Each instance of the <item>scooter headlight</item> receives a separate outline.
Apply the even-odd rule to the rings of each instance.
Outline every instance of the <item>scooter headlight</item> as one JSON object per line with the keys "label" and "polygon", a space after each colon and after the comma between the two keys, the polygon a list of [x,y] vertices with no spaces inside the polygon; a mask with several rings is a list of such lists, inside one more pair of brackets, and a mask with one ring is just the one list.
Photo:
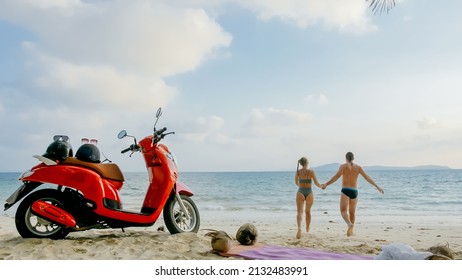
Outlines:
{"label": "scooter headlight", "polygon": [[31,175],[35,172],[31,170],[27,170],[25,171],[20,175],[18,179],[20,180],[26,177],[32,176]]}

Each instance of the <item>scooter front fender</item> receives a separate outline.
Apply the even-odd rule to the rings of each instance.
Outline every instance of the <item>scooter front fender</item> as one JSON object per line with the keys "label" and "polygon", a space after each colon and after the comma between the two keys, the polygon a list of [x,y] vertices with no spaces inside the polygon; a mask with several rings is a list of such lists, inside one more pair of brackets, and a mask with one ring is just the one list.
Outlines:
{"label": "scooter front fender", "polygon": [[193,192],[184,183],[178,181],[176,182],[175,193],[184,195],[189,196],[193,196]]}

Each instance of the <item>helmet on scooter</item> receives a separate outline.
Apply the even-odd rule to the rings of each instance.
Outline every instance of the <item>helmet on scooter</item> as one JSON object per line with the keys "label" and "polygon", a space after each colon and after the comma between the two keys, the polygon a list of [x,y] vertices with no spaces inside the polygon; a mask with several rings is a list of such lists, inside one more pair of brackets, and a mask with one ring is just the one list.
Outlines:
{"label": "helmet on scooter", "polygon": [[67,157],[71,157],[73,156],[73,152],[72,147],[69,142],[61,140],[56,140],[50,144],[47,148],[46,152],[42,155],[45,157],[55,161],[64,161]]}
{"label": "helmet on scooter", "polygon": [[76,153],[76,158],[82,161],[90,162],[95,163],[100,163],[100,152],[97,146],[88,143],[81,146],[80,146]]}

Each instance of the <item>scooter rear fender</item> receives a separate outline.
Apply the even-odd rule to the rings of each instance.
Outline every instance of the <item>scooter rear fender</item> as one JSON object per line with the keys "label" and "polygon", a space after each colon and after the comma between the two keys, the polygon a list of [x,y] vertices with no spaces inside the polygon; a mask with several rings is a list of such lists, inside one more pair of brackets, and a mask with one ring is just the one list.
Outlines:
{"label": "scooter rear fender", "polygon": [[4,211],[8,210],[8,209],[39,186],[43,184],[40,182],[24,182],[24,184],[19,187],[15,192],[8,197],[5,204],[4,205]]}

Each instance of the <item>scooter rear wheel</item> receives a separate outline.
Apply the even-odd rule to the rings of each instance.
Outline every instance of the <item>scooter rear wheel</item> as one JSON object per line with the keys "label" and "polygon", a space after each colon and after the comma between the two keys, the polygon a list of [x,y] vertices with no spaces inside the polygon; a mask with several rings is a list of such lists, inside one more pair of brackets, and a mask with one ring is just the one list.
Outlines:
{"label": "scooter rear wheel", "polygon": [[170,233],[173,234],[185,232],[198,232],[200,225],[200,219],[199,212],[195,204],[191,198],[184,195],[180,195],[182,201],[189,216],[189,220],[182,210],[175,196],[171,196],[168,200],[163,210],[163,215],[165,224]]}
{"label": "scooter rear wheel", "polygon": [[37,216],[31,211],[31,207],[34,202],[38,200],[44,201],[51,204],[64,208],[64,197],[60,191],[53,189],[44,189],[35,192],[26,197],[19,205],[15,216],[16,227],[20,235],[24,238],[40,238],[63,239],[69,234],[70,231],[61,226]]}

